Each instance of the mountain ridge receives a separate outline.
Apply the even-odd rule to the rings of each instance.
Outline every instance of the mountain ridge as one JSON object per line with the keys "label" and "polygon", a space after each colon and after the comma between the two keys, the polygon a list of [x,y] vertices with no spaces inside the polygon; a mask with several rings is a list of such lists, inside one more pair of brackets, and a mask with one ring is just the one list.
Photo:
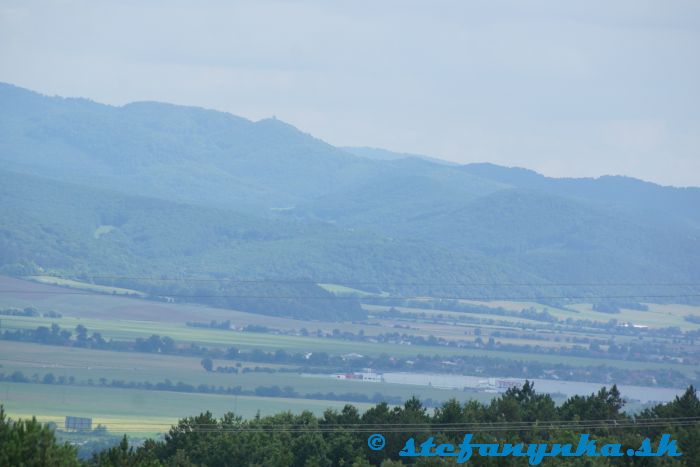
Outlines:
{"label": "mountain ridge", "polygon": [[[116,107],[81,99],[42,96],[13,86],[0,85],[0,175],[15,191],[29,193],[15,181],[23,177],[27,186],[46,196],[19,198],[6,188],[0,207],[8,215],[0,225],[5,237],[4,249],[16,248],[7,239],[24,240],[37,251],[20,248],[21,254],[3,253],[0,268],[19,270],[36,262],[35,258],[62,258],[57,269],[66,274],[87,272],[92,254],[106,267],[119,269],[114,259],[121,255],[137,265],[150,253],[164,248],[172,258],[161,260],[159,274],[175,264],[179,275],[191,270],[194,259],[212,274],[241,275],[243,264],[251,274],[382,282],[489,282],[518,282],[519,277],[535,283],[615,281],[664,282],[700,282],[700,189],[667,187],[626,177],[566,179],[548,178],[531,170],[484,164],[451,165],[412,155],[380,160],[354,155],[274,118],[255,122],[220,111],[143,101]],[[107,253],[96,250],[90,237],[101,208],[89,198],[102,199],[112,214],[127,215],[129,206],[136,214],[126,230],[115,230],[103,237]],[[247,235],[228,238],[220,232],[237,232],[236,221],[256,225]],[[75,216],[69,204],[91,206],[93,218]],[[164,201],[164,213],[145,214],[156,199]],[[419,287],[401,293],[456,292],[446,288],[425,291]],[[74,246],[63,257],[59,245]],[[190,249],[175,236],[191,239]],[[75,220],[75,226],[66,225],[62,216]],[[541,288],[526,293],[547,296]],[[64,194],[72,201],[57,205]],[[58,231],[45,223],[53,218]],[[277,238],[279,230],[292,236]]]}

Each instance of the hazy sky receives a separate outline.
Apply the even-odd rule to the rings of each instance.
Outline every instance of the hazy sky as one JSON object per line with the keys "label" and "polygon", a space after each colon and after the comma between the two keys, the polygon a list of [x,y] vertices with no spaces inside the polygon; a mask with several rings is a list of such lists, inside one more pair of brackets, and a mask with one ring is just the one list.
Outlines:
{"label": "hazy sky", "polygon": [[49,94],[87,97],[100,102],[120,104],[136,100],[156,100],[213,108],[256,119],[273,115],[333,144],[370,146],[432,155],[459,162],[483,161],[528,167],[552,176],[595,176],[603,174],[625,174],[666,184],[700,186],[700,4],[697,0],[473,1],[327,1],[66,1],[44,2],[0,0],[0,80]]}

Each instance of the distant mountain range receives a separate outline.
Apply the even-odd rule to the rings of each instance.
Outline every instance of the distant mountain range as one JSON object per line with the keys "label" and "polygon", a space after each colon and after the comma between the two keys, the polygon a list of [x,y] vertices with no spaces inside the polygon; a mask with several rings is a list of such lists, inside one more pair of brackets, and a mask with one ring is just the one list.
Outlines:
{"label": "distant mountain range", "polygon": [[396,160],[410,158],[416,158],[444,165],[456,166],[459,164],[428,156],[419,154],[403,153],[399,153],[379,148],[367,147],[342,147],[342,149],[357,156],[378,160]]}
{"label": "distant mountain range", "polygon": [[[0,84],[0,272],[22,275],[40,271],[83,277],[111,275],[226,277],[297,280],[316,282],[355,283],[360,288],[408,294],[439,294],[498,297],[657,295],[639,301],[697,301],[698,287],[551,286],[555,284],[645,283],[688,284],[700,282],[700,188],[665,187],[626,177],[603,177],[595,179],[551,179],[526,169],[483,164],[458,165],[421,156],[368,148],[336,148],[275,118],[254,122],[222,112],[150,102],[114,107],[79,99],[49,97],[7,84]],[[539,284],[531,287],[504,286],[518,283]],[[465,287],[463,283],[493,285]],[[306,315],[318,316],[318,309]]]}

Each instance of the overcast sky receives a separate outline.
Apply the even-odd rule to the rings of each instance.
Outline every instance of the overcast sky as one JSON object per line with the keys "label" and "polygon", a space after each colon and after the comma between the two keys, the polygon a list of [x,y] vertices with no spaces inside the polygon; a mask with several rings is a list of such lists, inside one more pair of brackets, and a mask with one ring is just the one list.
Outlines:
{"label": "overcast sky", "polygon": [[700,4],[697,0],[473,1],[292,1],[66,1],[44,2],[0,0],[0,80],[48,94],[88,97],[96,101],[118,105],[137,100],[155,100],[214,108],[257,120],[273,115],[333,144],[380,147],[403,152],[421,153],[459,162],[485,161],[531,168],[551,176],[629,175],[665,184],[700,186]]}

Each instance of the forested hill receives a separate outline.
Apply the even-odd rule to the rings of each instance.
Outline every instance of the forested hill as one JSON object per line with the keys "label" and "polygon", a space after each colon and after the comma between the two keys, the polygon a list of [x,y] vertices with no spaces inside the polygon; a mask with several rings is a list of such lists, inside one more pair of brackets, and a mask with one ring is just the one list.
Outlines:
{"label": "forested hill", "polygon": [[8,85],[0,85],[0,156],[5,167],[27,173],[150,196],[237,209],[263,209],[292,206],[300,201],[352,184],[374,172],[376,163],[356,157],[299,131],[280,120],[270,119],[254,122],[228,114],[203,109],[150,102],[141,102],[119,107],[106,106],[82,99],[46,97]]}
{"label": "forested hill", "polygon": [[[0,272],[19,276],[48,273],[84,278],[97,276],[195,278],[230,278],[280,280],[271,284],[232,284],[226,281],[188,282],[167,282],[120,279],[97,281],[144,291],[159,296],[176,296],[186,300],[271,314],[290,314],[302,318],[358,318],[363,315],[351,300],[322,300],[329,295],[316,282],[368,282],[376,284],[444,283],[451,284],[458,280],[500,283],[514,281],[519,277],[538,278],[523,271],[517,271],[477,253],[463,252],[456,254],[448,249],[422,241],[389,238],[368,232],[354,232],[321,222],[263,218],[220,208],[204,207],[98,189],[19,173],[0,170]],[[388,289],[398,293],[412,293],[418,288]],[[434,288],[432,292],[443,293],[450,290]],[[254,300],[240,299],[247,296],[260,298]],[[420,289],[427,294],[432,289]]]}
{"label": "forested hill", "polygon": [[696,226],[700,226],[700,188],[695,187],[675,188],[664,187],[629,177],[619,176],[604,176],[596,179],[588,178],[549,178],[530,170],[519,168],[508,168],[486,163],[465,165],[461,169],[471,174],[520,188],[539,191],[555,195],[577,198],[600,203],[622,207],[640,213],[652,213],[656,215],[667,215],[691,222]]}
{"label": "forested hill", "polygon": [[[341,282],[373,282],[379,289],[405,293],[445,293],[508,297],[610,295],[610,288],[580,287],[506,288],[503,283],[697,283],[700,279],[700,189],[664,187],[624,177],[592,179],[551,179],[530,171],[483,164],[459,166],[384,151],[337,148],[274,118],[254,122],[222,112],[150,102],[113,107],[81,99],[49,97],[10,85],[0,84],[0,271],[17,274],[40,270],[66,275],[110,273],[169,274],[187,276],[282,278]],[[615,290],[623,294],[684,295],[671,300],[686,301],[698,290],[686,287],[660,290],[642,286]],[[396,283],[438,283],[434,288],[391,288]],[[490,283],[497,287],[463,289],[448,286],[457,283]]]}

